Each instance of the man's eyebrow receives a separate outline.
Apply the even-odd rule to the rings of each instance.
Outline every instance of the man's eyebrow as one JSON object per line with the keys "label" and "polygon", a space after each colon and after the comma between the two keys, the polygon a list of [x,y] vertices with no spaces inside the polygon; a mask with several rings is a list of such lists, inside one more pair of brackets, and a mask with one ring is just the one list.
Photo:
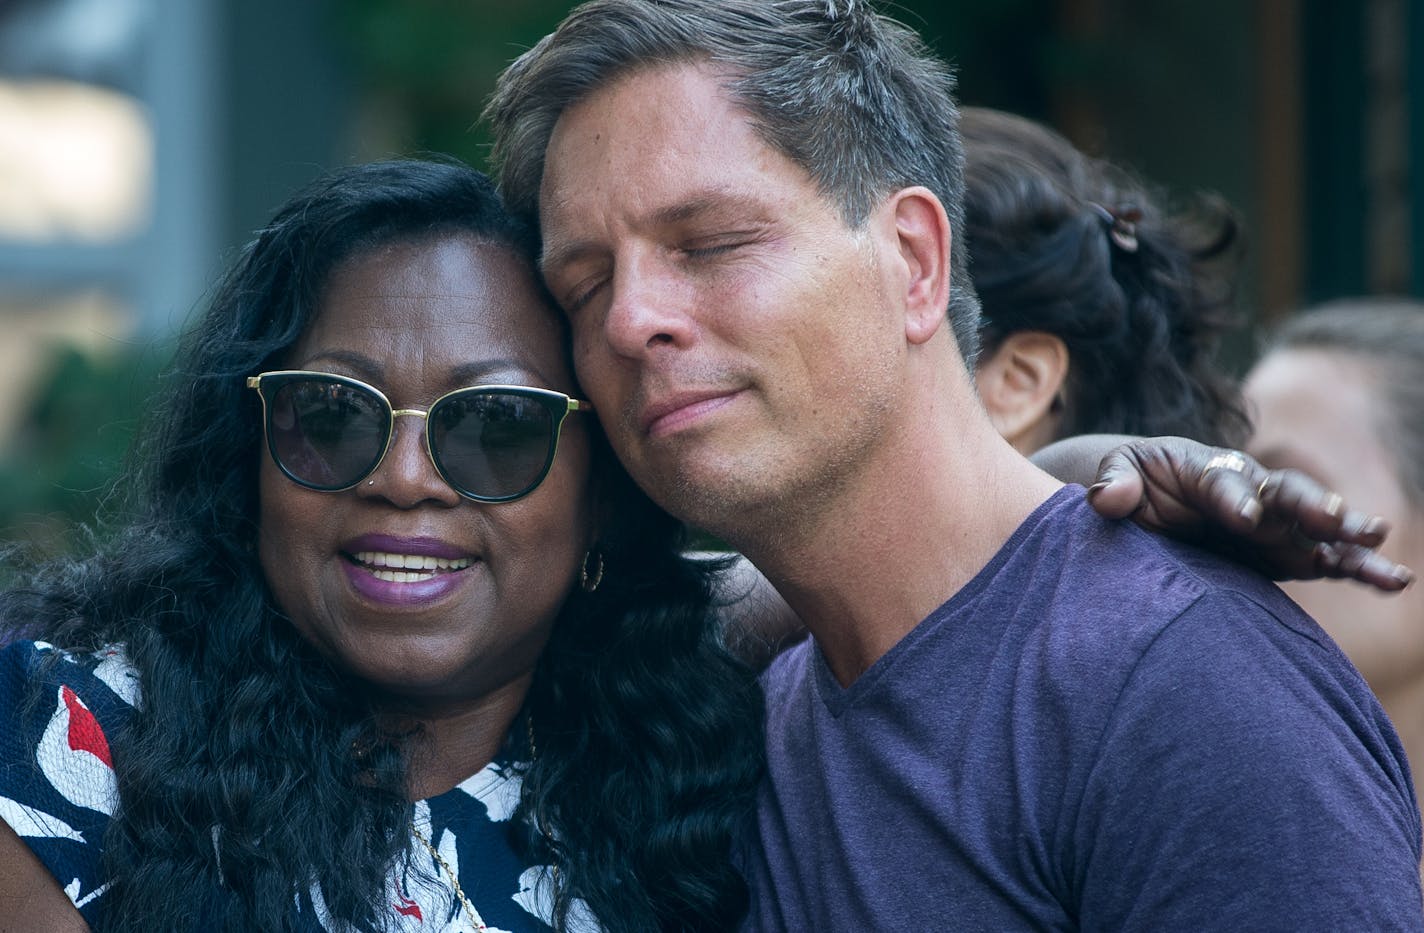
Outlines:
{"label": "man's eyebrow", "polygon": [[579,240],[568,243],[550,245],[546,241],[538,259],[539,273],[546,278],[550,269],[557,269],[598,251],[597,244],[590,240]]}
{"label": "man's eyebrow", "polygon": [[714,189],[704,192],[654,212],[650,218],[654,224],[671,224],[685,221],[707,214],[726,211],[741,215],[759,216],[765,213],[766,207],[762,201],[754,197]]}

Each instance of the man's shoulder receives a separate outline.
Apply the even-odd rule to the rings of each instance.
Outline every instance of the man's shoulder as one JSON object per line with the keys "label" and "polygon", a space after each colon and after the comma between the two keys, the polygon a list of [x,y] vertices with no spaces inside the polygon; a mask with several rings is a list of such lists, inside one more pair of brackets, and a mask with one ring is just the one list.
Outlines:
{"label": "man's shoulder", "polygon": [[[1211,640],[1216,651],[1248,657],[1252,662],[1241,669],[1266,667],[1355,687],[1358,676],[1318,626],[1266,577],[1199,549],[1146,532],[1129,523],[1105,521],[1078,494],[1051,499],[1000,555],[1000,564],[971,599],[945,604],[943,620],[953,626],[986,628],[981,655],[1017,683],[1035,683],[1044,701],[1108,716],[1140,666],[1186,670],[1204,663],[1195,646]],[[1073,716],[1092,731],[1092,716]]]}
{"label": "man's shoulder", "polygon": [[1175,622],[1205,598],[1247,620],[1286,628],[1317,643],[1327,640],[1321,631],[1274,583],[1256,571],[1188,544],[1144,531],[1130,522],[1110,521],[1099,516],[1083,497],[1070,492],[1051,499],[1017,540],[1011,541],[1003,565],[984,589],[980,602],[1030,605],[1044,626],[1068,625],[1082,638],[1097,630],[1118,650],[1127,631],[1137,631],[1149,638]]}

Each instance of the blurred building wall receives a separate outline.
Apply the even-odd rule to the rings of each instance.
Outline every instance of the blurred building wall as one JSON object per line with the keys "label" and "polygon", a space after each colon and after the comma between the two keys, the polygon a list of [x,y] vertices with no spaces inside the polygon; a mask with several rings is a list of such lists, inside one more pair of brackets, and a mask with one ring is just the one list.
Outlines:
{"label": "blurred building wall", "polygon": [[352,159],[354,99],[334,3],[317,0],[0,0],[0,445],[0,539],[45,538],[56,524],[87,513],[122,460],[137,415],[176,333],[201,301],[210,283],[273,208],[310,177]]}

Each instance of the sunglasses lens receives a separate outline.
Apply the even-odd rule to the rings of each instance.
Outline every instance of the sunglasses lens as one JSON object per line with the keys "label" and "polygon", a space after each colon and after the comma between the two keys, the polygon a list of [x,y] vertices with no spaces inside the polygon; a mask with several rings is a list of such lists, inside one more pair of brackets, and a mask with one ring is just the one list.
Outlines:
{"label": "sunglasses lens", "polygon": [[430,414],[431,440],[439,466],[453,486],[465,493],[483,499],[513,498],[528,492],[542,479],[552,458],[557,423],[546,400],[521,394],[480,390],[455,394],[441,401]]}
{"label": "sunglasses lens", "polygon": [[389,420],[380,399],[368,392],[340,382],[311,379],[284,383],[272,394],[269,403],[269,435],[271,451],[278,464],[299,483],[318,489],[340,489],[353,485],[373,469],[384,451]]}

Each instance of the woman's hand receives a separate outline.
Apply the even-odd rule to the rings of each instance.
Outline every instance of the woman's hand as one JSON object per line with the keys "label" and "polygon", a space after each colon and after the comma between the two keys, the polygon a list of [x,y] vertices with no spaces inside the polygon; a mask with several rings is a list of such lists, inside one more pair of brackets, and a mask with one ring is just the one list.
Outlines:
{"label": "woman's hand", "polygon": [[1275,579],[1352,578],[1386,591],[1400,591],[1413,580],[1414,573],[1375,551],[1389,531],[1384,519],[1351,509],[1340,497],[1298,470],[1268,470],[1240,451],[1207,446],[1184,438],[1135,439],[1112,450],[1101,461],[1095,483],[1087,490],[1091,504],[1107,518],[1130,518],[1145,528],[1203,545],[1256,568]]}

